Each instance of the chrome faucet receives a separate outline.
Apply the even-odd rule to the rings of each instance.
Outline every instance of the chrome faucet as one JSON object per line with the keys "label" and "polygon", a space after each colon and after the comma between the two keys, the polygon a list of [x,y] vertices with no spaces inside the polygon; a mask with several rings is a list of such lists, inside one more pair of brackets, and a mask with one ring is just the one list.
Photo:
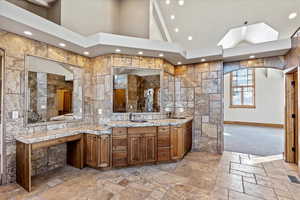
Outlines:
{"label": "chrome faucet", "polygon": [[133,113],[130,112],[129,115],[129,121],[132,121],[133,119]]}

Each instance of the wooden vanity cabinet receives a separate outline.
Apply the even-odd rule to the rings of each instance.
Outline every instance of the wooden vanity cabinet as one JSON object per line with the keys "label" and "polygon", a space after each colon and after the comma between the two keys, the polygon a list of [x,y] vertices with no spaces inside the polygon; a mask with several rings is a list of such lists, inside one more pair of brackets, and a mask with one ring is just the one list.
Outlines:
{"label": "wooden vanity cabinet", "polygon": [[109,135],[101,135],[99,136],[91,134],[85,134],[85,164],[91,167],[100,168],[110,167],[111,153],[111,140]]}
{"label": "wooden vanity cabinet", "polygon": [[140,127],[136,128],[128,128],[128,164],[131,165],[138,165],[144,163],[152,163],[156,162],[157,158],[157,127]]}
{"label": "wooden vanity cabinet", "polygon": [[113,167],[123,167],[128,165],[128,145],[127,128],[113,128],[112,141],[112,163]]}

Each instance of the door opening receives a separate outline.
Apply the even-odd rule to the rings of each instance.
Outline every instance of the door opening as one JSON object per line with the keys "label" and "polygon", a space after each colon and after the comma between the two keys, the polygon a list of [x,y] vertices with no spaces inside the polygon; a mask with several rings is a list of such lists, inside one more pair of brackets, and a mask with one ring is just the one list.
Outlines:
{"label": "door opening", "polygon": [[286,89],[285,98],[285,125],[286,123],[285,129],[286,133],[285,144],[285,161],[298,164],[299,162],[299,124],[298,120],[299,112],[298,106],[299,106],[298,100],[299,90],[299,67],[296,67],[287,71],[285,74],[285,91]]}

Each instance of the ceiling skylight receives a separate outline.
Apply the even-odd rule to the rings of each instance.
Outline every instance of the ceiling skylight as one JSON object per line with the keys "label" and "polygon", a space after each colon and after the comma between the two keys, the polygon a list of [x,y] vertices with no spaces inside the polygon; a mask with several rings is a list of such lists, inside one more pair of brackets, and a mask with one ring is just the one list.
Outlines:
{"label": "ceiling skylight", "polygon": [[229,30],[218,44],[218,45],[223,47],[223,49],[226,49],[235,47],[242,43],[246,43],[255,44],[261,43],[278,40],[279,36],[278,32],[268,25],[264,23],[258,23],[256,24],[249,25],[245,25],[235,28],[233,28]]}

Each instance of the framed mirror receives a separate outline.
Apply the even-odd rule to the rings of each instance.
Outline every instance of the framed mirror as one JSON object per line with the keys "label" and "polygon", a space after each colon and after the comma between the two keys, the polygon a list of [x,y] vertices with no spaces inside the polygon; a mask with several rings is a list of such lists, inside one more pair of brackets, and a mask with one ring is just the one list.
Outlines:
{"label": "framed mirror", "polygon": [[162,70],[152,69],[133,68],[117,67],[113,67],[113,113],[120,113],[133,112],[137,113],[142,112],[160,112],[161,108],[161,84]]}
{"label": "framed mirror", "polygon": [[31,56],[26,56],[26,75],[25,79],[26,83],[26,101],[27,107],[25,120],[27,124],[33,124],[45,122],[52,122],[78,120],[82,119],[83,113],[83,107],[82,103],[83,97],[82,90],[83,78],[83,69],[78,67],[42,58]]}

